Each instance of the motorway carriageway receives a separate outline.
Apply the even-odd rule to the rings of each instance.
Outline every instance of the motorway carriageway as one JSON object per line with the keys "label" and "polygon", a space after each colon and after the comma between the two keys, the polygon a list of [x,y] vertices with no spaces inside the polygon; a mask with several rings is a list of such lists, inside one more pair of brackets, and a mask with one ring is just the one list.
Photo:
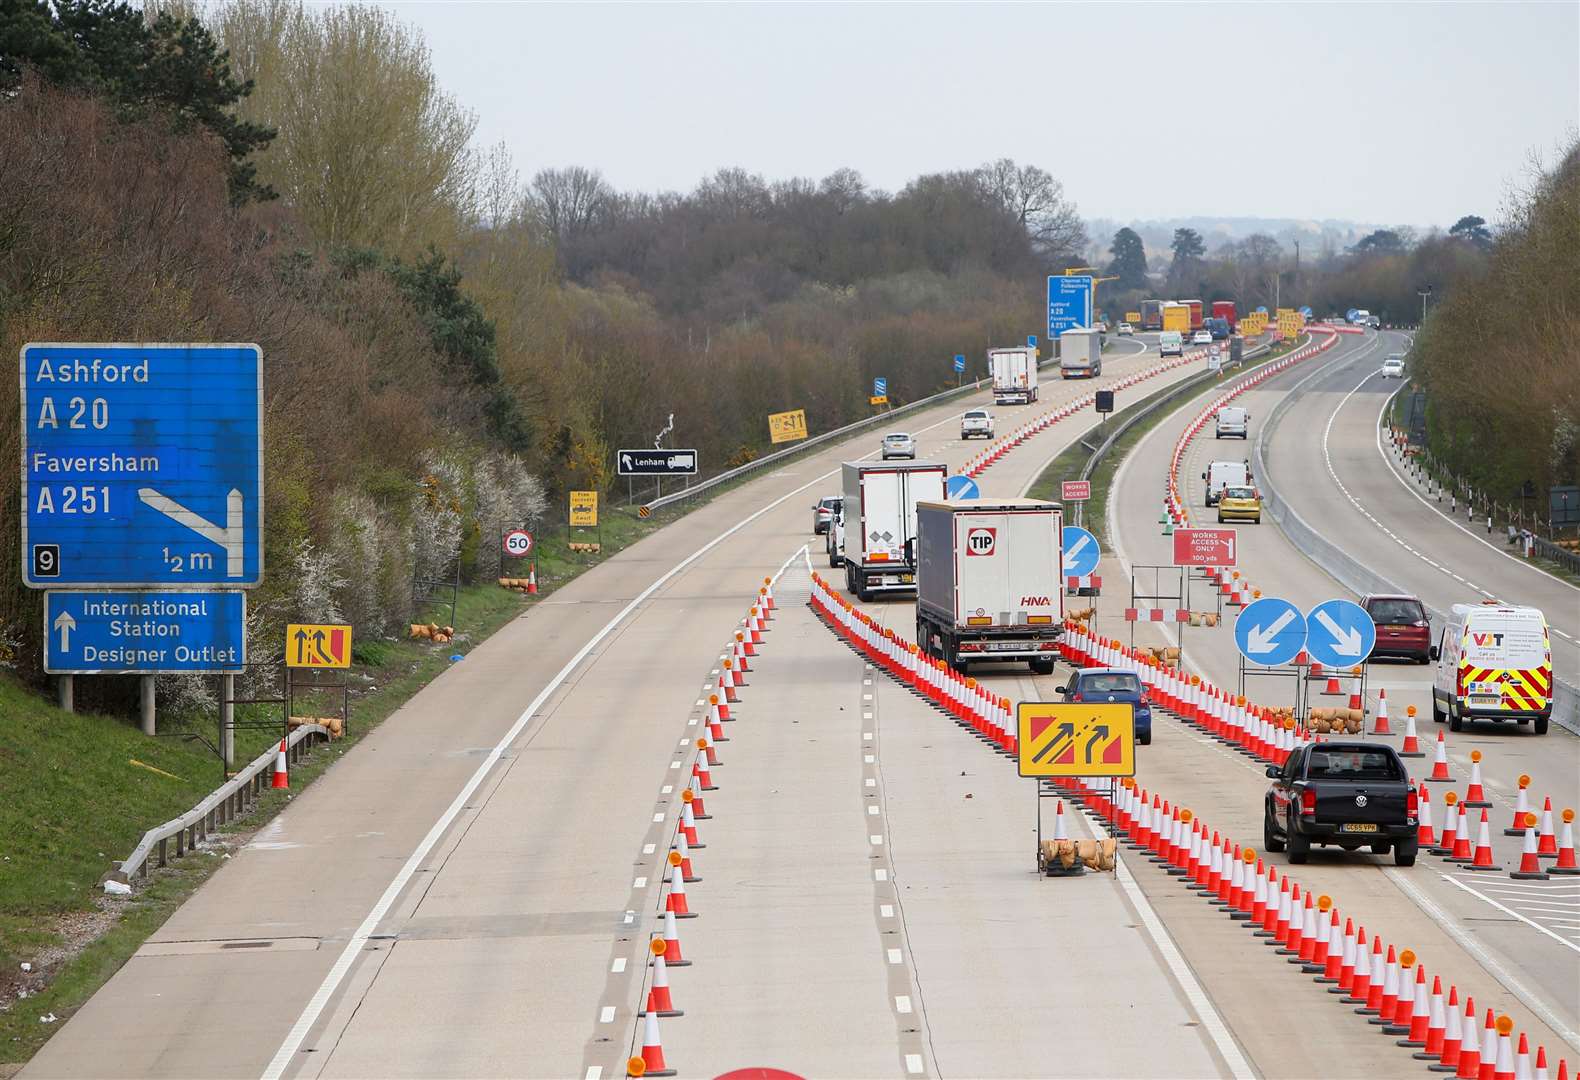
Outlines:
{"label": "motorway carriageway", "polygon": [[[655,925],[659,866],[674,826],[680,741],[694,736],[700,688],[762,579],[807,542],[811,503],[837,489],[839,461],[873,453],[877,432],[811,454],[727,493],[638,543],[529,609],[393,715],[232,858],[36,1056],[24,1076],[617,1076],[641,1028],[634,1015],[643,991],[642,951]],[[1114,1049],[1091,1014],[1074,1031],[1051,1025],[1106,976],[1115,999],[1137,1003],[1137,1023],[1177,1018],[1180,1038],[1149,1034],[1116,1058],[1128,1074],[1238,1072],[1217,1042],[1200,1035],[1175,975],[1125,943],[1087,979],[1057,977],[1057,957],[1026,977],[1041,998],[1035,1027],[1020,1024],[1013,1000],[990,1019],[970,1008],[985,980],[968,956],[957,958],[962,981],[944,1026],[929,1025],[924,991],[887,993],[903,984],[882,950],[851,984],[881,1002],[884,1023],[818,1052],[826,1018],[856,1009],[844,995],[815,1000],[816,981],[782,982],[790,962],[845,962],[847,949],[821,921],[860,915],[868,935],[881,935],[868,879],[858,908],[827,878],[836,852],[814,828],[819,776],[802,775],[788,749],[783,761],[725,763],[779,783],[784,818],[735,850],[734,888],[752,900],[736,912],[757,984],[795,993],[789,1008],[752,1010],[746,991],[726,1001],[748,1013],[713,1052],[733,1064],[752,1064],[765,1031],[781,1033],[782,1064],[824,1075],[859,1075],[854,1044],[877,1039],[894,1075],[911,1075],[915,1055],[954,1053],[948,1037],[978,1041],[982,1074],[1021,1075],[1029,1063],[1068,1056],[1074,1071],[1099,1072]],[[849,663],[827,663],[826,631],[787,625],[774,657],[790,680],[783,710],[760,703],[758,718],[796,726],[795,711],[820,709],[849,682]],[[1016,787],[1017,806],[984,822],[985,836],[943,832],[927,846],[943,873],[989,842],[1015,854],[1015,875],[1030,868],[1029,792]],[[1138,342],[1122,342],[1096,384],[1047,382],[1040,404],[996,411],[1000,432],[1158,363]],[[1046,461],[1096,420],[1089,410],[1031,439],[983,474],[985,492],[1019,491],[1022,463]],[[981,450],[958,442],[959,412],[988,402],[980,393],[906,419],[925,455],[958,465]],[[948,915],[937,939],[947,945],[949,920],[975,918],[1022,945],[1046,932],[1032,911],[1053,911],[1063,894],[1045,888],[1000,915],[990,901]],[[1125,929],[1108,899],[1073,933],[1097,939]],[[801,902],[813,920],[797,934],[766,933],[775,912]],[[995,1062],[992,1047],[1020,1037],[1045,1053]],[[668,1025],[678,1046],[701,1004]],[[1178,366],[1144,385],[1162,386],[1200,368]],[[955,765],[954,731],[935,747]],[[918,776],[940,764],[916,747]],[[695,885],[699,890],[731,884],[728,872]],[[1000,1034],[977,1039],[991,1019]]]}

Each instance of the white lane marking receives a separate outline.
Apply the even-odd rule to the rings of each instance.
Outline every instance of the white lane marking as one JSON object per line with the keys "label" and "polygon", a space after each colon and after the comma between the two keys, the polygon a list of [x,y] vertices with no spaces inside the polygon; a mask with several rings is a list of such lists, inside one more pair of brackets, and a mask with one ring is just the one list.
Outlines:
{"label": "white lane marking", "polygon": [[661,789],[661,793],[667,795],[673,793],[673,784],[666,784]]}
{"label": "white lane marking", "polygon": [[865,781],[865,785],[868,787],[875,787],[876,783],[875,778],[867,778]]}
{"label": "white lane marking", "polygon": [[653,814],[652,820],[656,823],[664,821],[666,816],[663,812]]}
{"label": "white lane marking", "polygon": [[894,917],[894,907],[891,905],[885,904],[880,906],[880,916],[884,918],[890,918]]}
{"label": "white lane marking", "polygon": [[627,962],[626,957],[614,958],[611,968],[611,973],[622,973],[626,970]]}
{"label": "white lane marking", "polygon": [[602,1066],[595,1065],[588,1068],[584,1076],[584,1080],[601,1080],[602,1072]]}
{"label": "white lane marking", "polygon": [[612,1006],[606,1006],[601,1009],[600,1016],[600,1023],[609,1023],[613,1022],[616,1012],[616,1008]]}
{"label": "white lane marking", "polygon": [[1183,991],[1235,1080],[1255,1080],[1256,1074],[1208,996],[1121,857],[1116,860],[1116,875],[1128,898],[1174,978]]}
{"label": "white lane marking", "polygon": [[[1523,1001],[1561,1038],[1576,1050],[1580,1052],[1580,1035],[1566,1025],[1555,1011],[1529,989],[1417,886],[1410,880],[1408,875],[1393,867],[1384,867],[1383,872],[1414,900],[1433,922],[1449,934],[1460,947],[1470,954],[1512,994]],[[1446,874],[1439,874],[1442,878],[1469,892],[1475,893]],[[1561,938],[1556,938],[1566,945],[1575,948]],[[1551,932],[1539,927],[1545,934]]]}
{"label": "white lane marking", "polygon": [[876,868],[874,871],[875,881],[884,882],[888,880],[888,871],[884,868]]}
{"label": "white lane marking", "polygon": [[867,764],[873,764],[875,761],[875,756],[871,754],[866,754],[868,755],[864,755],[864,762]]}
{"label": "white lane marking", "polygon": [[633,888],[638,889],[645,889],[647,885],[647,878],[644,876],[640,876],[634,879]]}
{"label": "white lane marking", "polygon": [[878,816],[880,811],[876,805],[868,805],[867,812],[869,816]]}
{"label": "white lane marking", "polygon": [[874,846],[882,846],[884,841],[882,834],[873,834],[869,836],[870,843]]}
{"label": "white lane marking", "polygon": [[906,1069],[909,1074],[919,1074],[923,1072],[924,1066],[922,1056],[918,1054],[905,1054],[905,1061]]}
{"label": "white lane marking", "polygon": [[898,1013],[903,1015],[912,1013],[912,1003],[910,997],[905,995],[896,995],[894,998],[895,1008]]}
{"label": "white lane marking", "polygon": [[862,739],[869,741],[873,738],[873,732],[868,731],[862,733]]}
{"label": "white lane marking", "polygon": [[653,854],[656,850],[656,844],[653,843],[649,843],[644,845],[642,850],[643,854]]}
{"label": "white lane marking", "polygon": [[887,952],[888,963],[892,965],[898,965],[903,962],[902,951],[897,948],[889,948]]}

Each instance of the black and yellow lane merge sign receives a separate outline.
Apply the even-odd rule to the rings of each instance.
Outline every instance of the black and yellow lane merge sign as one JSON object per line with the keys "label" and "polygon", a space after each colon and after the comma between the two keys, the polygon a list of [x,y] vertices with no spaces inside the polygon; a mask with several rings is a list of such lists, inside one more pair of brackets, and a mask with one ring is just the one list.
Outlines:
{"label": "black and yellow lane merge sign", "polygon": [[1030,777],[1133,776],[1135,771],[1134,750],[1134,707],[1128,703],[1069,703],[1021,702],[1017,710],[1020,775]]}

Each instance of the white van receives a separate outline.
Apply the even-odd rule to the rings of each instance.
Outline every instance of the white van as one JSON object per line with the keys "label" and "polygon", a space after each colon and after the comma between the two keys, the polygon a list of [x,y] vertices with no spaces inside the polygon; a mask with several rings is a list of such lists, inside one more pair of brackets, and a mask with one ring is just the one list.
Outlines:
{"label": "white van", "polygon": [[1237,436],[1243,439],[1248,438],[1248,411],[1244,407],[1224,406],[1217,411],[1215,422],[1215,438],[1220,439],[1226,436]]}
{"label": "white van", "polygon": [[1163,331],[1159,337],[1159,350],[1161,356],[1183,356],[1183,341],[1182,334],[1178,331]]}
{"label": "white van", "polygon": [[1536,734],[1547,733],[1554,698],[1550,640],[1544,614],[1537,608],[1505,605],[1493,600],[1477,604],[1455,604],[1438,644],[1433,689],[1433,719],[1441,724],[1447,718],[1453,731],[1461,731],[1464,719],[1512,720],[1522,725],[1533,722]]}
{"label": "white van", "polygon": [[1225,487],[1251,486],[1252,478],[1248,463],[1231,461],[1212,461],[1203,473],[1202,478],[1206,485],[1205,505],[1211,507],[1216,505]]}

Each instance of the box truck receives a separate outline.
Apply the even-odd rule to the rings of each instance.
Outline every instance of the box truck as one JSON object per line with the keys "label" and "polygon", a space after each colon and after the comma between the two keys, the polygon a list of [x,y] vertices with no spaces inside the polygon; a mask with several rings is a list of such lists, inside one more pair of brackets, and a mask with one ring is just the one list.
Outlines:
{"label": "box truck", "polygon": [[1052,674],[1064,617],[1062,546],[1063,518],[1061,504],[1031,499],[925,501],[918,503],[917,642],[922,651],[963,671],[973,661],[1026,661],[1037,674]]}
{"label": "box truck", "polygon": [[1188,335],[1192,331],[1190,309],[1186,304],[1174,301],[1168,301],[1163,303],[1162,312],[1163,321],[1162,329],[1166,331],[1173,331]]}
{"label": "box truck", "polygon": [[844,462],[842,507],[843,545],[841,556],[850,592],[866,602],[878,593],[911,592],[916,588],[917,503],[922,500],[943,500],[946,496],[947,465],[927,462]]}
{"label": "box truck", "polygon": [[989,350],[988,355],[995,404],[1028,403],[1038,400],[1038,382],[1037,351],[1034,347],[1022,347]]}
{"label": "box truck", "polygon": [[1213,301],[1212,306],[1212,317],[1224,319],[1232,333],[1238,329],[1238,322],[1235,303],[1231,301]]}
{"label": "box truck", "polygon": [[1142,301],[1140,307],[1140,329],[1147,331],[1154,331],[1163,329],[1162,316],[1163,301],[1154,299]]}
{"label": "box truck", "polygon": [[1061,333],[1059,338],[1060,375],[1066,379],[1078,377],[1095,377],[1101,375],[1102,362],[1101,351],[1101,331],[1091,328],[1072,328]]}
{"label": "box truck", "polygon": [[1183,302],[1190,311],[1190,331],[1203,330],[1204,322],[1204,305],[1202,300],[1188,300]]}

